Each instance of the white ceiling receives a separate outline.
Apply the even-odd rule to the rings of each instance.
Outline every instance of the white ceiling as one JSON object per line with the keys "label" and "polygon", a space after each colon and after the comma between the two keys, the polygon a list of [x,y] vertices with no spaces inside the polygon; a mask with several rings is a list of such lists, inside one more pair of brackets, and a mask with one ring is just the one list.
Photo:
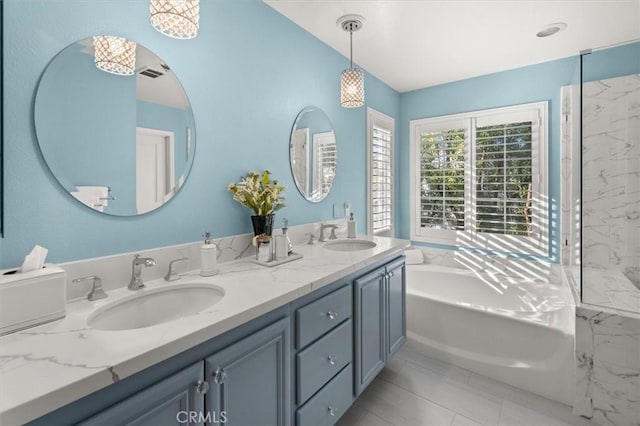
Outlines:
{"label": "white ceiling", "polygon": [[[349,35],[336,25],[337,18],[347,14],[359,14],[366,20],[362,29],[354,33],[354,61],[361,67],[398,91],[403,92],[576,55],[582,50],[616,44],[640,38],[640,0],[352,0],[264,0],[267,4],[348,58],[349,52]],[[551,37],[541,38],[535,37],[538,31],[549,24],[563,21],[568,24],[567,29]]]}

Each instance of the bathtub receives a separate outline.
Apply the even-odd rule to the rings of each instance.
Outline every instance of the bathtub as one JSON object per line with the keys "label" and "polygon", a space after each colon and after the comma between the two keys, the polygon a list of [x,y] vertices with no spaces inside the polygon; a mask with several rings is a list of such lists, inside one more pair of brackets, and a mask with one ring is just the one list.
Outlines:
{"label": "bathtub", "polygon": [[407,266],[407,336],[418,342],[425,355],[437,358],[520,388],[569,405],[573,402],[574,306],[570,290],[566,284],[553,284],[473,272],[467,270],[422,264]]}

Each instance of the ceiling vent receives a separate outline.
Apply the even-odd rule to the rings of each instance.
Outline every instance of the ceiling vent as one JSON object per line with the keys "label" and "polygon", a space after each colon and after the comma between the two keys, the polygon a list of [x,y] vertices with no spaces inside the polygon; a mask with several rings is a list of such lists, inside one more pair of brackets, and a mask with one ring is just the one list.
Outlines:
{"label": "ceiling vent", "polygon": [[164,73],[153,69],[151,68],[145,68],[138,73],[141,75],[154,79],[164,75]]}

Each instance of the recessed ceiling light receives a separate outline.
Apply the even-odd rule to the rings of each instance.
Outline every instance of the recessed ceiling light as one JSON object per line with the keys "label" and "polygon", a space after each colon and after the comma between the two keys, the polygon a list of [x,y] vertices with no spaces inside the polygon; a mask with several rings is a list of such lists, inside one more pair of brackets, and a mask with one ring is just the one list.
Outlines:
{"label": "recessed ceiling light", "polygon": [[550,24],[546,26],[537,33],[536,35],[541,38],[543,37],[547,37],[555,34],[566,29],[568,24],[561,22],[557,23]]}

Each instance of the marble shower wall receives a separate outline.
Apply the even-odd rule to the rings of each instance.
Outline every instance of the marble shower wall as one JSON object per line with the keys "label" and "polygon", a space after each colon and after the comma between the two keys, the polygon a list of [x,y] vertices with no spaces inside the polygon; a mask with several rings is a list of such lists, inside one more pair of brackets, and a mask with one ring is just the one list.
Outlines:
{"label": "marble shower wall", "polygon": [[576,306],[576,394],[573,409],[574,413],[590,418],[599,425],[612,425],[621,426],[640,425],[640,315],[628,313],[622,315],[613,310],[587,305]]}
{"label": "marble shower wall", "polygon": [[[582,206],[582,262],[586,268],[613,269],[621,272],[640,289],[640,73],[621,77],[584,83],[583,89]],[[589,296],[584,293],[583,300]]]}

